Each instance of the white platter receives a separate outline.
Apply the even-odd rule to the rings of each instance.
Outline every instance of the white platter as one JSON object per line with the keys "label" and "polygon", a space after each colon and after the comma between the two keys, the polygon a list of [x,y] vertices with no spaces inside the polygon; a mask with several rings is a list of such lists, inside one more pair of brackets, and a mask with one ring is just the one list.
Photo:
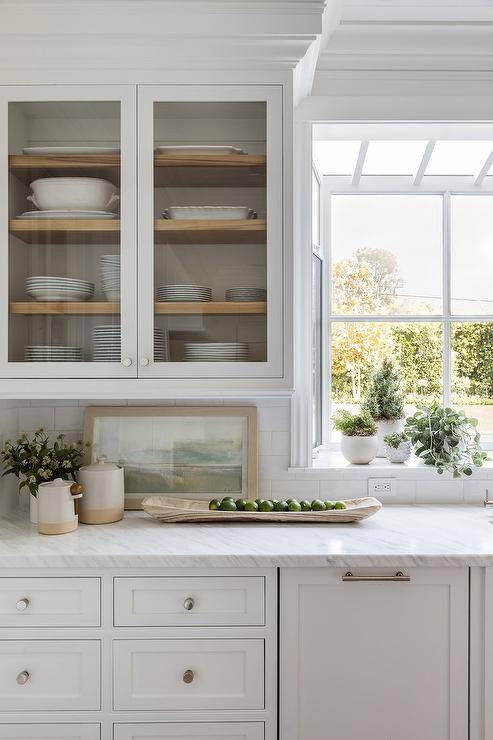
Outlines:
{"label": "white platter", "polygon": [[58,219],[82,220],[87,219],[118,219],[119,215],[115,213],[104,211],[92,211],[70,210],[40,210],[38,211],[27,211],[16,217],[19,219],[31,219],[35,220]]}
{"label": "white platter", "polygon": [[177,146],[175,145],[159,146],[154,150],[158,153],[174,155],[184,155],[188,154],[207,155],[217,155],[246,154],[246,152],[241,148],[230,145],[207,145],[200,144],[196,145],[183,145]]}
{"label": "white platter", "polygon": [[36,156],[51,155],[88,155],[92,154],[96,155],[109,154],[120,154],[120,148],[113,147],[93,146],[39,146],[37,147],[27,147],[23,148],[23,154]]}
{"label": "white platter", "polygon": [[169,206],[163,213],[163,218],[175,220],[246,220],[252,217],[254,211],[248,207],[236,206]]}

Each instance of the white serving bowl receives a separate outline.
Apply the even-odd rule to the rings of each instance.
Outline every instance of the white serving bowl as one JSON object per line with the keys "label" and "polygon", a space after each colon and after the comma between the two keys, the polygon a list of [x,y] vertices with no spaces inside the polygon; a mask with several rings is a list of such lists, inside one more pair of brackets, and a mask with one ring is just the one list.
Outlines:
{"label": "white serving bowl", "polygon": [[119,199],[116,187],[110,182],[103,179],[88,177],[58,177],[54,178],[44,178],[33,181],[30,185],[33,194],[27,197],[39,210],[79,210],[106,211],[115,205]]}

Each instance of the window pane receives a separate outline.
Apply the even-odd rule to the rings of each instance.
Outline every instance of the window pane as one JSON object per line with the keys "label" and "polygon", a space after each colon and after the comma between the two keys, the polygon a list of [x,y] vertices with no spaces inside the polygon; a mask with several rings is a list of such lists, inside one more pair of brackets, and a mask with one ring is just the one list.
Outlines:
{"label": "window pane", "polygon": [[430,315],[442,313],[442,197],[425,195],[335,195],[331,199],[332,310],[332,314],[351,315]]}
{"label": "window pane", "polygon": [[479,420],[478,430],[482,433],[493,434],[493,323],[454,323],[452,327],[452,403],[465,411],[467,415]]}
{"label": "window pane", "polygon": [[493,285],[492,281],[493,269],[493,196],[452,196],[451,201],[451,283],[452,313],[462,315],[493,315]]}
{"label": "window pane", "polygon": [[[420,323],[331,322],[331,386],[332,414],[340,407],[355,411],[363,399],[372,373],[375,369],[380,367],[385,358],[391,357],[401,370],[406,398],[406,415],[413,413],[416,403],[442,399],[443,392],[442,381],[442,324],[426,322]],[[334,431],[331,438],[339,438]]]}
{"label": "window pane", "polygon": [[361,144],[361,141],[314,141],[312,147],[313,159],[320,173],[330,175],[352,175],[354,171]]}
{"label": "window pane", "polygon": [[312,415],[313,425],[312,434],[313,446],[319,446],[322,442],[322,324],[321,320],[322,314],[322,262],[318,256],[314,254],[312,260],[312,404],[313,402]]}
{"label": "window pane", "polygon": [[426,147],[427,141],[370,141],[363,170],[363,175],[410,175],[416,173],[421,161]]}
{"label": "window pane", "polygon": [[320,184],[314,172],[312,172],[312,243],[313,247],[318,248],[320,244]]}
{"label": "window pane", "polygon": [[486,159],[493,148],[493,141],[438,141],[436,144],[425,172],[425,175],[474,175],[479,172]]}

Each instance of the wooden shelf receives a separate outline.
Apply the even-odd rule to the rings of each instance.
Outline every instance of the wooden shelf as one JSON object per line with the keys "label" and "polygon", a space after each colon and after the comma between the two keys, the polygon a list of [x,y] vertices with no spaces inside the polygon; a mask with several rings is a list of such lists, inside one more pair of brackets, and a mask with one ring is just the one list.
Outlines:
{"label": "wooden shelf", "polygon": [[118,186],[120,181],[120,154],[108,154],[104,155],[53,155],[49,156],[31,155],[9,155],[9,171],[28,186],[33,180],[46,177],[67,176],[83,176],[100,177],[108,180]]}
{"label": "wooden shelf", "polygon": [[155,154],[154,161],[154,182],[156,187],[266,187],[266,155],[181,155]]}
{"label": "wooden shelf", "polygon": [[[120,313],[120,304],[115,302],[98,302],[94,301],[82,302],[47,302],[28,301],[24,302],[11,302],[9,313],[19,315],[116,315]],[[155,313],[162,315],[260,315],[266,314],[266,302],[156,302],[155,307]]]}
{"label": "wooden shelf", "polygon": [[76,243],[89,244],[118,244],[120,239],[120,219],[86,219],[82,220],[68,219],[49,219],[45,220],[23,219],[11,219],[9,223],[9,232],[25,242],[35,244],[72,244]]}
{"label": "wooden shelf", "polygon": [[266,221],[262,219],[220,220],[200,220],[160,219],[155,221],[155,243],[182,244],[251,244],[266,243],[267,236],[266,231]]}

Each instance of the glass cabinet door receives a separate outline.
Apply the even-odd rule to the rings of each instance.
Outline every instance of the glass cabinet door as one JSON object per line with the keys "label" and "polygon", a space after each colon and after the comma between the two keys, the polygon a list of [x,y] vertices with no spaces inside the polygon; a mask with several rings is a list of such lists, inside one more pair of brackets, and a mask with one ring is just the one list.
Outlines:
{"label": "glass cabinet door", "polygon": [[5,199],[1,202],[3,235],[1,250],[2,350],[1,372],[4,377],[112,377],[136,375],[136,362],[135,125],[135,93],[132,87],[39,87],[2,88],[2,162]]}
{"label": "glass cabinet door", "polygon": [[282,117],[280,89],[274,86],[186,86],[144,87],[139,93],[139,204],[140,224],[139,269],[139,342],[140,374],[167,377],[261,377],[282,376],[282,325],[281,321],[282,281]]}

